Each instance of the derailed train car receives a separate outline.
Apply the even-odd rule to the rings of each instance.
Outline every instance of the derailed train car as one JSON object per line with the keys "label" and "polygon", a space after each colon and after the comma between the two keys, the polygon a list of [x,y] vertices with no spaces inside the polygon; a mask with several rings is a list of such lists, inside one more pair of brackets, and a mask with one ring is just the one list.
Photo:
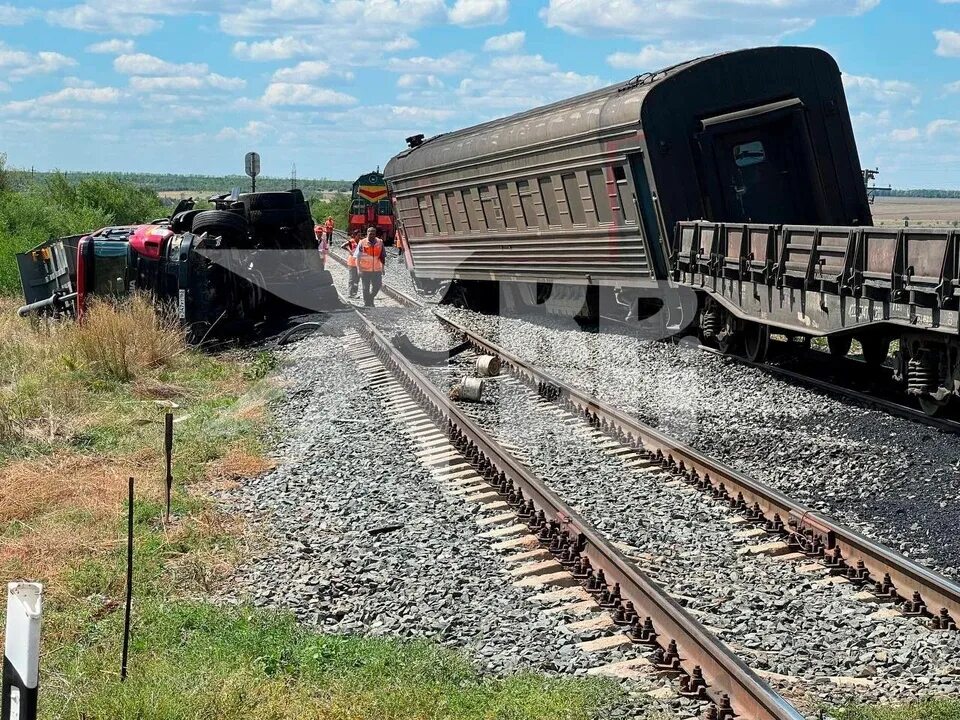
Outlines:
{"label": "derailed train car", "polygon": [[467,295],[489,295],[495,283],[535,289],[534,302],[567,297],[583,304],[583,288],[615,290],[628,307],[651,288],[692,288],[698,297],[696,312],[672,307],[670,323],[678,328],[696,323],[704,340],[762,358],[771,330],[798,337],[827,336],[834,353],[845,354],[853,337],[862,342],[868,362],[883,362],[891,339],[901,340],[897,371],[908,387],[933,412],[960,389],[958,320],[952,282],[956,276],[956,235],[948,231],[929,233],[870,228],[872,220],[839,69],[829,54],[815,48],[777,47],[741,50],[697,59],[558,103],[423,141],[418,136],[384,168],[416,280],[426,288],[451,284]]}

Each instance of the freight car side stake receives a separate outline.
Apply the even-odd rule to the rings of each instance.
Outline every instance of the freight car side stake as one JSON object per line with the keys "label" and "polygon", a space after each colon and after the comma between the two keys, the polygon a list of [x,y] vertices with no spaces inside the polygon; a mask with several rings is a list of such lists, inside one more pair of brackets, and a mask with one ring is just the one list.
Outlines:
{"label": "freight car side stake", "polygon": [[567,569],[597,603],[612,613],[615,625],[622,627],[627,641],[652,648],[651,661],[658,670],[680,676],[680,694],[711,700],[705,719],[718,720],[740,717],[756,720],[799,720],[802,716],[676,602],[652,582],[598,532],[446,399],[445,395],[395,349],[373,323],[358,313],[365,325],[364,335],[376,357],[443,434],[452,448],[446,451],[441,443],[435,459],[445,462],[460,455],[488,489],[474,487],[506,504],[561,566]]}

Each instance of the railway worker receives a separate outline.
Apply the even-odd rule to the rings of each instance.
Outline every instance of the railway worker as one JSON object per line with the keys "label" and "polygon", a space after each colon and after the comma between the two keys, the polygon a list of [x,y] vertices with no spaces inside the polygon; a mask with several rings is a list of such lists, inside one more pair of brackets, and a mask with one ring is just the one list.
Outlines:
{"label": "railway worker", "polygon": [[378,238],[374,227],[370,226],[367,230],[367,235],[358,245],[354,253],[361,280],[364,303],[365,307],[373,307],[375,298],[381,289],[385,257],[385,249],[382,240]]}
{"label": "railway worker", "polygon": [[334,221],[332,216],[328,216],[325,221],[324,226],[324,230],[328,244],[333,242],[335,225]]}
{"label": "railway worker", "polygon": [[341,249],[346,249],[348,252],[347,262],[349,275],[348,292],[349,297],[354,299],[357,295],[360,280],[355,253],[360,241],[360,234],[359,230],[355,230],[348,240],[341,245]]}
{"label": "railway worker", "polygon": [[315,232],[318,242],[318,249],[321,255],[321,268],[325,269],[326,262],[329,251],[331,237],[321,225],[316,225]]}

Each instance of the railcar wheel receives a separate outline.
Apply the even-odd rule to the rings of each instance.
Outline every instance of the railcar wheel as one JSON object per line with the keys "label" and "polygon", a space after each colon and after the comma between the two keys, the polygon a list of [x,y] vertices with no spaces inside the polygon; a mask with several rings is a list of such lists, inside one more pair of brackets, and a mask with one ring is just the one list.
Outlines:
{"label": "railcar wheel", "polygon": [[852,342],[852,338],[848,335],[846,336],[827,336],[827,343],[831,355],[838,357],[842,357],[847,356],[850,350]]}
{"label": "railcar wheel", "polygon": [[928,395],[923,395],[918,397],[918,401],[921,409],[926,415],[932,417],[939,414],[950,404],[951,396],[947,395],[942,400]]}
{"label": "railcar wheel", "polygon": [[863,360],[868,366],[875,367],[879,367],[885,362],[888,356],[891,342],[889,338],[873,336],[858,338],[862,349]]}
{"label": "railcar wheel", "polygon": [[752,322],[746,322],[743,331],[743,347],[745,356],[749,361],[760,363],[765,361],[769,347],[770,337],[770,331],[769,326],[760,323]]}
{"label": "railcar wheel", "polygon": [[716,346],[723,354],[731,354],[739,352],[742,342],[742,335],[739,321],[731,313],[725,312],[721,329],[716,336]]}

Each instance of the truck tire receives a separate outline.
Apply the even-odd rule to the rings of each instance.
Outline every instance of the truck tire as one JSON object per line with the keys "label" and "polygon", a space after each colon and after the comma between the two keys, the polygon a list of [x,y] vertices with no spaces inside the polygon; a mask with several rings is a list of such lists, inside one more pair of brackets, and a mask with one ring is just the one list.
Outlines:
{"label": "truck tire", "polygon": [[249,234],[249,228],[246,218],[242,215],[231,211],[212,210],[200,212],[193,220],[192,232],[199,234],[206,232],[212,235],[221,237],[230,244],[245,245]]}
{"label": "truck tire", "polygon": [[231,211],[210,210],[198,213],[193,219],[193,232],[198,233],[205,229],[216,228],[226,228],[236,232],[247,232],[248,226],[246,218],[242,215]]}
{"label": "truck tire", "polygon": [[253,193],[242,194],[239,198],[249,212],[256,210],[289,210],[305,203],[302,192],[298,189],[291,191]]}

